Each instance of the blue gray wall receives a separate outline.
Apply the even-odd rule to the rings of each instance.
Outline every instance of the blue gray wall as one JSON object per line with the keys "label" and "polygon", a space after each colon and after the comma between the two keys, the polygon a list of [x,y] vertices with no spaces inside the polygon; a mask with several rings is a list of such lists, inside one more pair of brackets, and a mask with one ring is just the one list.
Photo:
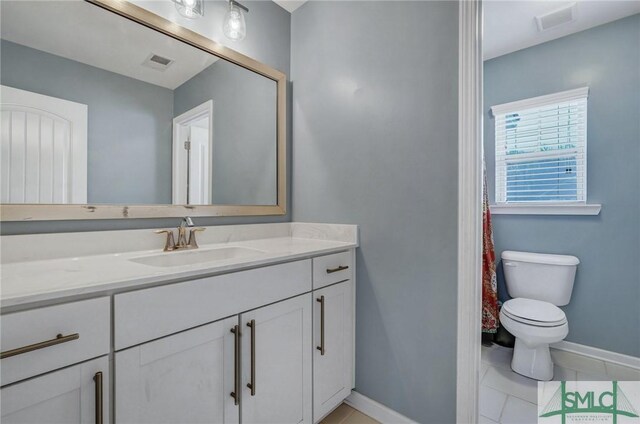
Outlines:
{"label": "blue gray wall", "polygon": [[4,85],[88,105],[88,203],[140,204],[171,203],[171,162],[173,103],[173,91],[75,61],[3,40],[0,45],[0,82]]}
{"label": "blue gray wall", "polygon": [[[250,13],[246,15],[248,29],[247,36],[242,42],[232,42],[226,39],[222,33],[221,24],[227,5],[227,1],[205,1],[206,14],[202,19],[190,20],[179,16],[173,3],[169,1],[155,1],[135,0],[134,3],[164,17],[204,35],[283,72],[289,75],[290,67],[290,30],[291,14],[271,1],[249,1],[244,3],[250,7]],[[22,222],[3,222],[0,228],[0,234],[17,234],[127,229],[152,228],[175,226],[179,223],[178,217],[169,219],[130,219]],[[217,225],[291,221],[291,198],[290,194],[291,168],[291,160],[289,155],[288,161],[287,214],[282,216],[246,217],[221,217],[195,218],[197,225]],[[289,115],[287,121],[288,145],[291,150],[291,107],[288,106]],[[289,103],[291,92],[289,88]]]}
{"label": "blue gray wall", "polygon": [[277,203],[276,153],[277,129],[277,83],[260,75],[227,61],[219,60],[174,90],[174,111],[177,116],[209,100],[213,100],[213,160],[212,169],[213,175],[212,198],[214,204],[272,205]]}
{"label": "blue gray wall", "polygon": [[457,124],[458,2],[429,2],[395,1],[336,2],[310,1],[292,14],[292,71],[294,124],[293,173],[293,220],[359,224],[361,237],[357,260],[356,390],[421,423],[450,423],[455,422],[457,250]]}
{"label": "blue gray wall", "polygon": [[640,355],[640,188],[640,14],[624,19],[487,61],[484,65],[485,150],[487,163],[489,192],[492,202],[494,194],[494,121],[488,110],[493,105],[585,86],[590,88],[588,103],[588,127],[587,202],[603,204],[599,216],[535,216],[493,215],[494,236],[497,254],[504,250],[517,250],[575,255],[581,259],[570,304],[563,308],[567,314],[570,331],[566,340],[634,356]]}

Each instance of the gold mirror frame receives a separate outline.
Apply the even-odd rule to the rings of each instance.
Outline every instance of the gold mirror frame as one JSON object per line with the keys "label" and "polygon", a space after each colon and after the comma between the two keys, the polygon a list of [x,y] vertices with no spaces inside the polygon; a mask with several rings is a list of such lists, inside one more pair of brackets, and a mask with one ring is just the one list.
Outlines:
{"label": "gold mirror frame", "polygon": [[1,204],[0,221],[88,220],[99,219],[164,218],[190,216],[198,216],[205,217],[285,215],[286,211],[287,186],[286,179],[286,74],[229,48],[138,6],[123,0],[84,0],[86,1],[211,54],[219,57],[275,81],[277,85],[277,205],[132,205],[22,204]]}

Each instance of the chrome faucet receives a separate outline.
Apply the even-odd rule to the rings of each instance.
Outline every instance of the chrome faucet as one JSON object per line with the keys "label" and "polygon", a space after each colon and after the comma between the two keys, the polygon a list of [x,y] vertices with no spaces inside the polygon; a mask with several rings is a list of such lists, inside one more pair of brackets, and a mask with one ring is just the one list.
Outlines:
{"label": "chrome faucet", "polygon": [[[196,239],[196,233],[206,229],[201,227],[195,229],[193,221],[189,216],[183,218],[178,228],[178,238],[176,243],[173,230],[168,229],[160,230],[156,230],[155,233],[160,234],[166,234],[166,240],[164,250],[165,252],[177,250],[194,249],[199,248]],[[187,239],[187,229],[189,229],[189,235]]]}

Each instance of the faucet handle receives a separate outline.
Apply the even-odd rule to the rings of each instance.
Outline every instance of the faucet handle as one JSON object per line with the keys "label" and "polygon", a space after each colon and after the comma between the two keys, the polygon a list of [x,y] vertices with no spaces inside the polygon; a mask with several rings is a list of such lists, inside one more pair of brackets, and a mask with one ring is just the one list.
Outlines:
{"label": "faucet handle", "polygon": [[170,251],[174,250],[176,246],[175,247],[174,235],[173,230],[165,229],[163,230],[159,230],[153,231],[157,234],[162,234],[166,233],[166,240],[165,245],[163,250],[166,252],[166,251]]}
{"label": "faucet handle", "polygon": [[190,231],[188,246],[191,248],[198,248],[198,245],[196,239],[196,234],[197,232],[201,232],[206,230],[206,228],[202,227],[198,227],[200,228],[192,228]]}

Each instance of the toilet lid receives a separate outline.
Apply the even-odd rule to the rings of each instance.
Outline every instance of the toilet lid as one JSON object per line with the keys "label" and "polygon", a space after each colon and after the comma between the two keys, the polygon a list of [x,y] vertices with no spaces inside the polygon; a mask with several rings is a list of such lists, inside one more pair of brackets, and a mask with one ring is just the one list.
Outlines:
{"label": "toilet lid", "polygon": [[563,311],[559,308],[551,303],[537,300],[521,298],[514,298],[504,303],[502,309],[505,314],[514,319],[523,322],[534,325],[545,326],[554,325],[558,325],[566,322],[566,317]]}

